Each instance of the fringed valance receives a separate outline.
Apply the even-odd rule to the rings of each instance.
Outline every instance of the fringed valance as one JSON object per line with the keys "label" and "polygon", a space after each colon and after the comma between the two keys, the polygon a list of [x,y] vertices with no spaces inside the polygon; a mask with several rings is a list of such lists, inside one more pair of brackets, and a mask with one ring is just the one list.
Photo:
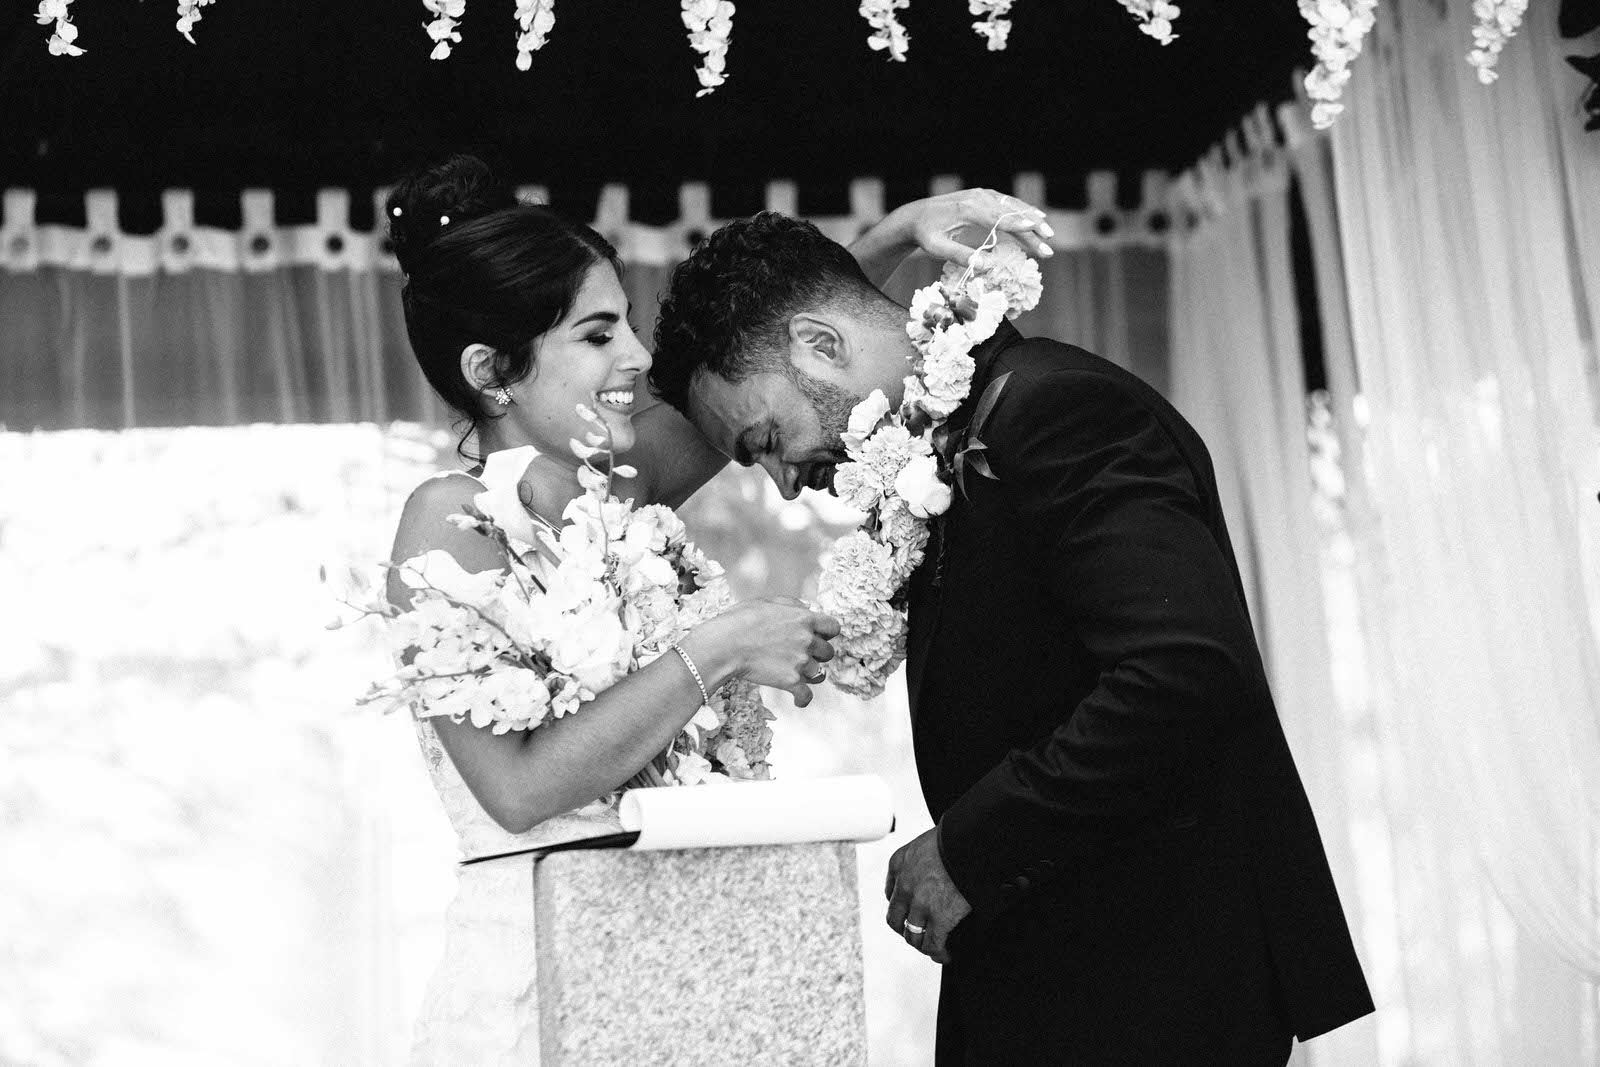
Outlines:
{"label": "fringed valance", "polygon": [[[352,191],[326,188],[317,192],[314,222],[287,226],[279,223],[275,194],[269,189],[245,189],[241,194],[238,230],[196,224],[195,192],[176,188],[161,194],[161,225],[152,233],[129,232],[120,224],[118,193],[108,188],[86,192],[83,226],[39,222],[38,197],[32,189],[6,189],[0,231],[0,271],[29,272],[44,266],[98,274],[143,277],[202,269],[260,274],[294,266],[397,273],[399,268],[382,233],[352,226]],[[1146,173],[1135,196],[1119,192],[1116,174],[1098,171],[1088,176],[1085,189],[1056,199],[1087,203],[1081,210],[1051,210],[1057,250],[1160,245],[1170,225],[1165,174]],[[665,267],[680,261],[700,238],[728,220],[713,217],[710,185],[690,182],[679,189],[678,219],[660,226],[631,219],[629,189],[621,184],[604,185],[594,206],[593,225],[616,246],[625,262]],[[849,184],[849,213],[812,219],[827,235],[847,244],[886,213],[884,182],[864,177]],[[799,215],[799,187],[792,181],[773,181],[765,187],[765,208]],[[1047,192],[1042,174],[1017,174],[1011,192],[1032,203],[1044,205]],[[933,194],[961,188],[959,178],[944,176],[929,182]],[[526,199],[547,201],[545,187],[528,185],[519,190]],[[371,193],[373,209],[367,217],[381,219],[384,188]]]}

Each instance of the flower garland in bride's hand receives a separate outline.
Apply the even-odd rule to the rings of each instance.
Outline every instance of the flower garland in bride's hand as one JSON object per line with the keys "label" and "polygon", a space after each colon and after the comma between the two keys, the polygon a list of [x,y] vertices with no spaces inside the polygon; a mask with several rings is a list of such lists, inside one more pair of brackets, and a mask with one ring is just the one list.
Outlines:
{"label": "flower garland in bride's hand", "polygon": [[[449,522],[494,540],[506,554],[506,568],[468,574],[448,553],[435,549],[390,566],[412,594],[409,611],[395,607],[375,588],[345,602],[361,614],[386,617],[394,649],[407,663],[373,686],[360,703],[412,708],[419,717],[445,716],[499,733],[531,729],[574,712],[629,673],[653,662],[700,623],[725,611],[734,601],[722,568],[689,541],[679,516],[663,505],[636,506],[611,495],[612,476],[632,477],[633,469],[613,464],[608,430],[594,412],[580,406],[580,414],[599,429],[570,444],[584,464],[577,473],[584,492],[565,507],[562,526],[538,525],[519,497],[519,481],[536,452],[527,447],[488,456],[483,478],[486,489]],[[772,715],[762,704],[757,686],[735,679],[711,695],[667,751],[632,784],[695,784],[719,779],[767,779]]]}
{"label": "flower garland in bride's hand", "polygon": [[880,390],[854,408],[842,439],[849,459],[834,472],[834,493],[867,515],[858,529],[837,541],[824,561],[817,599],[819,609],[836,618],[842,626],[828,674],[843,691],[865,698],[877,695],[906,655],[906,586],[913,571],[921,564],[929,537],[929,519],[943,513],[952,502],[951,471],[935,444],[941,427],[970,393],[975,363],[969,352],[992,336],[1003,318],[1013,318],[1036,305],[1043,290],[1038,266],[1014,243],[1000,243],[997,223],[965,269],[949,264],[938,282],[914,293],[907,330],[918,352],[906,381],[901,405],[894,412]]}

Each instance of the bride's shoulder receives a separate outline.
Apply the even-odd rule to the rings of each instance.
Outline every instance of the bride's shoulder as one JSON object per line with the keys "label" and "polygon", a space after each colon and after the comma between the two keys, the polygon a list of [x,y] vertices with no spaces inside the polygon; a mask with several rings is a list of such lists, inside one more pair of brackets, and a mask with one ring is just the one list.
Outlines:
{"label": "bride's shoulder", "polygon": [[447,501],[453,503],[485,491],[485,484],[476,477],[460,470],[444,470],[431,475],[416,486],[408,497],[407,507],[428,505]]}
{"label": "bride's shoulder", "polygon": [[425,479],[411,491],[402,510],[401,521],[402,527],[412,522],[424,522],[442,518],[484,491],[484,485],[477,479],[461,471],[442,471]]}
{"label": "bride's shoulder", "polygon": [[477,478],[460,471],[444,471],[427,478],[412,490],[403,508],[397,525],[393,557],[397,561],[429,548],[443,548],[460,559],[463,552],[476,556],[491,545],[477,534],[466,534],[448,521],[450,515],[462,512],[485,487]]}

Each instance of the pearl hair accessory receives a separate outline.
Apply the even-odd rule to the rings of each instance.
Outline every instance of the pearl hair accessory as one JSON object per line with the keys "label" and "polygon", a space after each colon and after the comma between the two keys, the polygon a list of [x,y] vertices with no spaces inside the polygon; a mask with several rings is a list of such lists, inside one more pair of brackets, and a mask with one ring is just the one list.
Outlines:
{"label": "pearl hair accessory", "polygon": [[403,214],[402,208],[400,206],[396,206],[392,208],[392,215],[395,217],[401,217]]}
{"label": "pearl hair accessory", "polygon": [[449,215],[440,215],[440,226],[442,227],[448,225],[450,221]]}

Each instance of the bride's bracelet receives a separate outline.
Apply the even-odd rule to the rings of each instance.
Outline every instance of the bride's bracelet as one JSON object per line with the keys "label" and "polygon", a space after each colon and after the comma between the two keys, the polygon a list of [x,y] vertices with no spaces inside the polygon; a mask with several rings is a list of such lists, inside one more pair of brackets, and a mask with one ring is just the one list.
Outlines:
{"label": "bride's bracelet", "polygon": [[672,642],[669,647],[676,652],[693,677],[702,695],[702,703],[708,705],[710,701],[710,696],[700,671],[690,656],[677,642]]}

